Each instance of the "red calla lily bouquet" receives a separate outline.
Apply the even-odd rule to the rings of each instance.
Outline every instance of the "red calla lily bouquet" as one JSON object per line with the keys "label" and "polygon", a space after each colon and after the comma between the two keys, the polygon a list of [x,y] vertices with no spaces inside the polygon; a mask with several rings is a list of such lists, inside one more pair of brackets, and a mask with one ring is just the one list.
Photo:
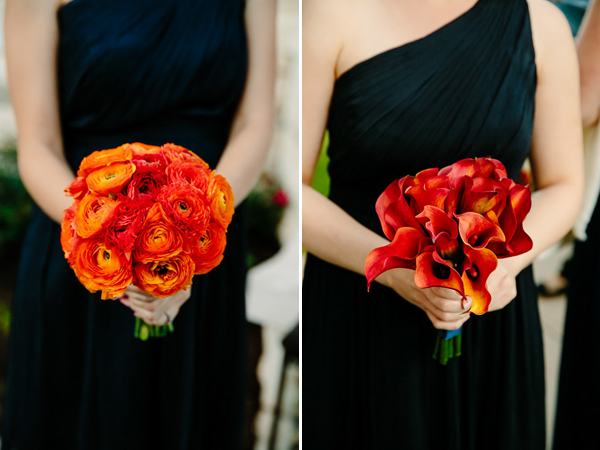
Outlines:
{"label": "red calla lily bouquet", "polygon": [[[532,248],[533,242],[523,229],[523,222],[531,207],[531,191],[528,186],[519,185],[508,177],[505,167],[500,161],[488,157],[462,160],[440,170],[434,168],[421,171],[415,176],[407,176],[390,184],[377,200],[376,208],[385,236],[391,240],[390,244],[373,250],[367,257],[365,271],[369,287],[375,278],[385,271],[396,268],[415,269],[415,285],[420,288],[442,287],[452,289],[465,298],[471,296],[472,304],[469,312],[479,315],[486,313],[492,298],[485,284],[489,276],[496,268],[498,259],[523,254]],[[452,332],[440,331],[433,357],[445,365],[449,359],[461,353],[461,331]]]}

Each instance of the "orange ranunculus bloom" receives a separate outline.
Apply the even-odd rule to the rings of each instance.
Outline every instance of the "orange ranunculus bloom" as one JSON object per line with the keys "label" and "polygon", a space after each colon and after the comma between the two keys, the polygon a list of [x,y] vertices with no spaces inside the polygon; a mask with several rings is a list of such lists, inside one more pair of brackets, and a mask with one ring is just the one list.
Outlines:
{"label": "orange ranunculus bloom", "polygon": [[206,197],[202,191],[192,186],[182,183],[177,183],[172,185],[163,186],[157,196],[156,201],[162,204],[165,212],[181,227],[188,232],[188,236],[202,236],[208,226],[211,216],[211,214]]}
{"label": "orange ranunculus bloom", "polygon": [[132,150],[129,144],[125,144],[115,148],[106,150],[96,151],[84,158],[81,163],[77,175],[81,177],[85,177],[95,170],[108,165],[119,162],[123,162],[131,160],[133,155]]}
{"label": "orange ranunculus bloom", "polygon": [[167,158],[171,162],[177,161],[181,161],[192,164],[197,165],[205,169],[205,170],[209,170],[209,167],[207,163],[197,155],[191,151],[183,147],[170,143],[162,145],[161,149],[163,153]]}
{"label": "orange ranunculus bloom", "polygon": [[63,211],[63,219],[61,223],[61,245],[65,255],[65,257],[68,261],[78,239],[76,231],[75,212],[80,202],[76,200],[71,206],[71,207]]}
{"label": "orange ranunculus bloom", "polygon": [[101,290],[103,300],[116,297],[124,292],[127,287],[133,280],[131,265],[121,253],[121,252],[107,246],[102,239],[92,239],[88,240],[83,240],[79,245],[73,259],[71,266],[80,282],[92,293]]}
{"label": "orange ranunculus bloom", "polygon": [[191,255],[195,265],[195,274],[198,275],[207,273],[220,264],[223,258],[223,253],[226,246],[226,235],[224,229],[219,225],[213,221],[211,221],[206,231],[200,240],[193,242]]}
{"label": "orange ranunculus bloom", "polygon": [[140,232],[136,241],[137,245],[134,251],[134,258],[137,262],[146,263],[154,261],[163,261],[171,258],[179,254],[183,251],[185,243],[184,238],[172,220],[165,213],[160,203],[155,203],[148,212],[144,226]]}
{"label": "orange ranunculus bloom", "polygon": [[207,194],[211,205],[211,210],[213,218],[216,222],[226,230],[232,219],[234,212],[234,198],[233,193],[229,184],[225,178],[219,175],[214,174],[210,180]]}
{"label": "orange ranunculus bloom", "polygon": [[130,162],[123,162],[119,163],[115,163],[108,166],[102,167],[89,174],[86,179],[87,184],[90,190],[98,194],[105,195],[112,193],[116,194],[122,190],[124,186],[128,183],[136,169],[136,166]]}
{"label": "orange ranunculus bloom", "polygon": [[116,207],[119,205],[120,201],[106,197],[100,196],[93,194],[87,194],[79,203],[75,215],[77,234],[83,238],[88,238],[94,235],[100,231],[106,223],[112,221]]}
{"label": "orange ranunculus bloom", "polygon": [[194,273],[194,264],[191,258],[186,253],[182,253],[165,261],[153,261],[146,263],[135,263],[133,269],[135,279],[134,284],[141,289],[153,296],[159,298],[167,297],[187,288],[192,284],[192,280]]}

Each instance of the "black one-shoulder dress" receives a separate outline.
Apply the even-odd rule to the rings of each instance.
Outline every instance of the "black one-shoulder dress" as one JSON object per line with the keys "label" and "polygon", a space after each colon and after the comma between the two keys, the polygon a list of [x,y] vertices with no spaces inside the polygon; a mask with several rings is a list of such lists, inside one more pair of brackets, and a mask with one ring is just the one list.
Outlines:
{"label": "black one-shoulder dress", "polygon": [[[59,226],[35,208],[20,261],[18,284],[14,302],[2,447],[7,450],[59,449],[64,450],[138,450],[241,449],[245,400],[246,337],[244,292],[245,272],[243,208],[238,208],[228,231],[228,244],[223,263],[211,273],[194,278],[191,296],[175,320],[175,333],[145,342],[133,338],[134,318],[132,311],[117,301],[102,301],[98,294],[91,295],[78,281],[62,255]],[[65,156],[74,172],[83,158],[94,151],[136,141],[156,145],[173,142],[194,151],[214,168],[225,148],[234,114],[245,85],[247,66],[247,46],[244,19],[244,0],[74,0],[59,9],[58,81]]]}
{"label": "black one-shoulder dress", "polygon": [[[303,288],[303,446],[312,450],[395,450],[399,449],[440,450],[544,450],[545,440],[543,349],[536,290],[529,267],[517,277],[518,295],[505,309],[472,318],[463,327],[462,355],[443,366],[432,357],[437,334],[424,312],[376,282],[368,294],[364,277],[308,255]],[[330,199],[362,224],[382,235],[375,209],[376,199],[392,180],[432,167],[443,167],[463,158],[491,156],[503,161],[511,178],[517,178],[530,149],[537,79],[527,0],[480,0],[470,10],[428,36],[377,55],[352,67],[336,81],[329,111]]]}

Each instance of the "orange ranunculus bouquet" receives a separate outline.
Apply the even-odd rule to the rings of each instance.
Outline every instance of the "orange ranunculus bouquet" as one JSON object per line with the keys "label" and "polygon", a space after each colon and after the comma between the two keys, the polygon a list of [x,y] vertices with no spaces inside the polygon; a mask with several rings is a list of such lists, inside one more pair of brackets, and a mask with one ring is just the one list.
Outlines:
{"label": "orange ranunculus bouquet", "polygon": [[[222,261],[226,243],[226,232],[234,212],[232,191],[225,178],[214,173],[202,159],[189,150],[173,144],[166,144],[160,147],[134,143],[107,150],[97,151],[82,160],[75,181],[64,191],[74,199],[72,206],[63,213],[61,243],[65,256],[80,282],[92,293],[102,291],[101,299],[115,299],[131,284],[158,298],[168,297],[191,286],[193,276],[209,272]],[[137,317],[134,336],[145,340],[149,337],[163,336],[173,329],[171,324],[162,327],[150,326]]]}

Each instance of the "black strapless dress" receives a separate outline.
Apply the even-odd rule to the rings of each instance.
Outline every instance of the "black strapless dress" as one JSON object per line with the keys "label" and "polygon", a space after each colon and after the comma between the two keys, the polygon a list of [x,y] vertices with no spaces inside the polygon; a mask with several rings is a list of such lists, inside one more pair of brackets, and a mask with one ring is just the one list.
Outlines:
{"label": "black strapless dress", "polygon": [[[64,450],[241,449],[246,377],[244,208],[238,208],[228,232],[228,244],[223,263],[209,274],[193,278],[192,296],[175,319],[175,332],[165,338],[143,342],[133,337],[134,317],[130,309],[116,301],[101,301],[98,294],[91,295],[78,281],[62,255],[59,227],[38,208],[34,212],[21,257],[14,303],[2,447],[7,450],[59,449]],[[58,58],[59,91],[65,155],[74,172],[83,158],[93,151],[136,141],[157,145],[171,141],[192,150],[214,167],[224,150],[235,111],[246,83],[247,55],[243,0],[204,1],[196,0],[73,0],[58,11],[60,35]]]}
{"label": "black strapless dress", "polygon": [[[470,318],[463,328],[462,355],[443,366],[432,358],[437,333],[424,312],[376,282],[368,294],[364,277],[308,255],[303,288],[303,446],[312,450],[395,450],[399,449],[440,450],[544,450],[545,442],[543,346],[535,286],[530,267],[517,276],[518,296],[504,310]],[[527,0],[480,0],[470,10],[428,36],[377,55],[351,68],[336,81],[329,113],[330,199],[367,227],[382,234],[374,206],[378,196],[392,180],[430,167],[443,167],[463,158],[491,156],[504,162],[510,176],[516,179],[530,150],[537,79]]]}

